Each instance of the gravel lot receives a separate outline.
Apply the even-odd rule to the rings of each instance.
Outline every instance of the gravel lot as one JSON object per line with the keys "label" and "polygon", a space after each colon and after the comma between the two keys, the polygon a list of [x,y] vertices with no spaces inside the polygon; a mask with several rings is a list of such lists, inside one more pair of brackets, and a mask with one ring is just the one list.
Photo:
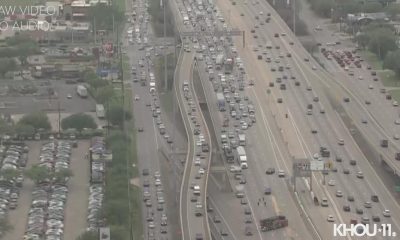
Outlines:
{"label": "gravel lot", "polygon": [[[86,112],[95,111],[95,102],[92,98],[82,99],[76,95],[76,88],[77,84],[65,84],[64,80],[50,80],[51,86],[57,94],[58,98],[53,95],[53,99],[49,99],[48,95],[40,96],[35,96],[31,95],[21,96],[0,95],[0,104],[5,104],[5,108],[1,109],[3,113],[15,114],[22,113],[29,113],[37,111],[57,112],[58,108],[58,104],[60,101],[60,108],[61,112]],[[22,85],[23,81],[20,83],[17,81],[3,80],[0,86],[1,89],[8,84],[17,84]],[[42,93],[47,91],[48,86],[39,86],[39,92]],[[68,94],[72,94],[72,99],[67,99]],[[32,81],[38,85],[39,85],[41,81]]]}
{"label": "gravel lot", "polygon": [[74,240],[82,233],[86,230],[87,221],[86,220],[87,216],[87,212],[89,191],[89,160],[84,158],[88,150],[90,145],[90,141],[78,141],[78,148],[73,149],[71,157],[70,168],[74,175],[69,181],[68,185],[69,191],[67,204],[66,205],[64,237],[65,240]]}

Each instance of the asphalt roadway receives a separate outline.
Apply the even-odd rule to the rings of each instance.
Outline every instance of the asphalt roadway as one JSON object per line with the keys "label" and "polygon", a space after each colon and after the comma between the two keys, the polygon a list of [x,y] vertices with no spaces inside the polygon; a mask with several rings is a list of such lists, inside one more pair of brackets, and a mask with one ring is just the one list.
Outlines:
{"label": "asphalt roadway", "polygon": [[[292,68],[302,75],[302,93],[295,95],[297,90],[293,90],[289,83],[291,93],[287,94],[273,88],[271,96],[284,96],[285,107],[270,106],[276,109],[275,117],[285,131],[284,135],[288,136],[288,144],[291,155],[299,157],[310,157],[323,145],[327,146],[330,150],[344,155],[343,158],[347,160],[354,158],[358,161],[356,169],[352,169],[352,175],[355,179],[354,172],[361,169],[366,180],[360,181],[356,179],[346,180],[340,172],[343,167],[348,167],[348,162],[338,165],[338,173],[329,173],[341,188],[344,195],[352,193],[358,198],[357,204],[361,205],[364,201],[368,201],[373,191],[379,195],[382,203],[374,204],[371,214],[380,214],[382,208],[388,208],[393,212],[397,212],[398,206],[391,197],[353,141],[348,131],[342,124],[340,119],[330,105],[328,100],[322,95],[325,90],[319,85],[317,75],[309,63],[304,63],[303,58],[309,54],[299,55],[305,51],[297,41],[292,37],[290,32],[273,10],[268,6],[260,4],[254,4],[254,9],[241,18],[239,10],[231,7],[227,1],[219,1],[218,3],[224,13],[231,16],[231,23],[241,29],[251,29],[254,25],[254,19],[248,19],[254,17],[259,11],[272,12],[272,23],[262,33],[269,36],[269,40],[273,39],[272,34],[285,32],[289,37],[282,37],[278,40],[280,45],[286,49],[281,51],[293,53],[292,59],[288,59]],[[334,196],[334,191],[321,184],[321,174],[314,174],[314,192],[319,196],[327,196],[334,209],[319,210],[319,219],[316,212],[313,220],[321,231],[327,234],[324,239],[332,237],[332,226],[325,221],[327,214],[333,214],[341,222],[349,222],[350,217],[354,217],[355,213],[345,214],[339,210],[345,197],[339,199]],[[257,55],[251,52],[251,48],[243,49],[238,49],[245,62],[246,68],[250,75],[254,74],[257,82],[256,95],[263,102],[275,102],[276,97],[270,97],[265,93],[268,87],[266,79],[273,79],[267,67],[254,67],[261,64],[257,60]],[[309,81],[316,93],[320,93],[319,98],[325,108],[326,112],[323,116],[314,113],[311,117],[305,114],[305,104],[312,102],[312,94],[305,95],[304,85]],[[310,126],[316,126],[322,134],[315,139],[311,134]],[[338,147],[337,142],[338,138],[342,138],[346,143],[344,147]],[[246,39],[248,44],[257,46],[259,41],[264,41],[259,38],[258,42]],[[269,112],[268,105],[260,104],[264,112]],[[286,39],[290,37],[295,44],[291,46]],[[282,113],[289,113],[289,118],[285,121]],[[297,121],[305,117],[312,120]],[[243,7],[239,1],[236,6]],[[257,30],[259,37],[260,30]],[[268,119],[269,115],[264,117]]]}

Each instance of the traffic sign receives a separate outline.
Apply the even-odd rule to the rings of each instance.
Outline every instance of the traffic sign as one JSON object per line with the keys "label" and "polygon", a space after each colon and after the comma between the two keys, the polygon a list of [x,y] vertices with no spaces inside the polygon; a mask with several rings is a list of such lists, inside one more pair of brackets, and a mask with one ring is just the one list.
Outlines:
{"label": "traffic sign", "polygon": [[311,160],[310,163],[310,170],[313,171],[321,171],[325,169],[324,162],[324,161],[315,160]]}

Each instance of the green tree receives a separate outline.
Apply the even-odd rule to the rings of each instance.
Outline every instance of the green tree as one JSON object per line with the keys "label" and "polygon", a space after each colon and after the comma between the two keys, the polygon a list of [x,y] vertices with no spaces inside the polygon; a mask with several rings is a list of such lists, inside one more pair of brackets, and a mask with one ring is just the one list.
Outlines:
{"label": "green tree", "polygon": [[130,120],[132,116],[131,115],[129,112],[125,111],[122,106],[117,105],[113,105],[108,109],[107,114],[106,112],[107,117],[112,125],[117,125],[122,126],[123,120],[123,116],[124,110],[125,112],[125,120]]}
{"label": "green tree", "polygon": [[124,14],[120,11],[114,6],[110,6],[102,3],[99,3],[89,9],[89,13],[88,15],[91,20],[96,23],[96,29],[107,30],[112,30],[113,26],[113,16],[114,18],[114,26],[118,26],[118,24],[122,22],[124,18]]}
{"label": "green tree", "polygon": [[37,184],[46,181],[44,180],[49,180],[52,178],[52,174],[46,167],[37,165],[33,165],[31,168],[25,171],[25,175]]}
{"label": "green tree", "polygon": [[36,112],[28,114],[27,114],[22,117],[19,121],[18,124],[29,125],[31,125],[35,130],[36,131],[40,129],[49,130],[51,130],[51,126],[50,122],[46,113],[42,112]]}
{"label": "green tree", "polygon": [[20,172],[18,170],[14,169],[5,169],[0,171],[0,176],[1,176],[6,180],[11,180],[15,178],[19,175]]}
{"label": "green tree", "polygon": [[94,231],[87,231],[83,233],[75,240],[98,240],[99,238],[98,233]]}
{"label": "green tree", "polygon": [[389,5],[385,8],[385,10],[386,14],[393,20],[397,19],[397,18],[400,13],[400,4],[394,3]]}
{"label": "green tree", "polygon": [[334,3],[330,0],[310,0],[311,6],[311,7],[315,13],[322,17],[330,17],[331,11],[331,10],[334,6]]}
{"label": "green tree", "polygon": [[362,47],[360,48],[364,49],[368,46],[369,42],[370,39],[368,35],[364,33],[360,33],[356,35],[355,39],[359,47]]}
{"label": "green tree", "polygon": [[400,60],[399,62],[400,56],[400,51],[398,48],[398,50],[390,52],[386,55],[383,66],[383,68],[392,70],[397,74],[395,75],[400,76]]}
{"label": "green tree", "polygon": [[13,227],[9,222],[8,218],[0,218],[0,231],[3,235],[4,234],[14,229],[13,228]]}
{"label": "green tree", "polygon": [[392,31],[386,28],[379,28],[367,33],[370,39],[369,42],[368,46],[369,50],[377,55],[380,59],[384,59],[386,55],[389,51],[392,51],[397,49],[396,37]]}
{"label": "green tree", "polygon": [[35,132],[35,128],[31,125],[24,124],[20,123],[18,123],[15,127],[15,131],[18,135],[23,136],[32,136]]}
{"label": "green tree", "polygon": [[362,4],[362,11],[366,13],[370,13],[381,12],[383,9],[383,5],[377,2],[364,2],[366,3]]}
{"label": "green tree", "polygon": [[53,177],[53,181],[56,183],[66,183],[70,177],[71,178],[73,176],[73,172],[69,169],[61,169],[61,170],[54,172]]}
{"label": "green tree", "polygon": [[107,103],[108,102],[113,98],[114,94],[114,90],[113,86],[109,85],[105,86],[104,86],[97,89],[95,98],[98,103],[103,104]]}
{"label": "green tree", "polygon": [[126,240],[129,235],[129,231],[126,227],[117,225],[111,225],[110,228],[110,233],[113,239],[114,240]]}
{"label": "green tree", "polygon": [[94,120],[92,116],[82,113],[78,113],[69,116],[63,119],[62,118],[61,125],[63,130],[70,129],[75,129],[79,131],[83,131],[81,130],[85,128],[96,129],[97,125]]}
{"label": "green tree", "polygon": [[13,125],[7,122],[7,121],[2,118],[0,118],[0,135],[11,135],[13,134],[15,129],[14,130],[14,126],[11,126]]}
{"label": "green tree", "polygon": [[[8,72],[17,70],[17,65],[14,59],[8,58],[0,58],[0,75],[3,76]],[[1,50],[0,52],[0,56],[4,56],[5,55],[1,55]]]}

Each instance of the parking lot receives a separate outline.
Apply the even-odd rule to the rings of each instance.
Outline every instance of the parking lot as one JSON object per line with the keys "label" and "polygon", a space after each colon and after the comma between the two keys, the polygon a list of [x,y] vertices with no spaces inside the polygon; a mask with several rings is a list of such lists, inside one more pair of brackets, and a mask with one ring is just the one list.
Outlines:
{"label": "parking lot", "polygon": [[[24,235],[31,237],[26,239],[38,239],[35,237],[43,237],[50,240],[61,239],[74,239],[86,230],[86,218],[87,212],[89,184],[89,162],[85,157],[89,147],[89,141],[79,141],[76,148],[72,147],[72,143],[68,141],[56,141],[52,142],[30,142],[26,144],[28,148],[26,169],[30,169],[34,165],[39,164],[46,167],[50,171],[59,171],[64,168],[68,168],[72,171],[73,176],[66,184],[45,181],[39,184],[34,183],[26,177],[19,192],[19,198],[14,210],[9,210],[9,220],[13,228],[5,237],[5,239],[16,240],[23,239]],[[14,208],[10,205],[10,209]]]}
{"label": "parking lot", "polygon": [[[38,111],[57,112],[59,107],[61,112],[86,112],[95,111],[95,102],[92,98],[83,99],[77,96],[76,89],[77,84],[66,84],[64,80],[41,80],[25,81],[3,80],[0,85],[0,105],[3,113],[14,114],[23,113],[25,114]],[[49,89],[53,89],[54,95],[49,96]],[[66,98],[69,94],[73,97],[70,99]]]}

